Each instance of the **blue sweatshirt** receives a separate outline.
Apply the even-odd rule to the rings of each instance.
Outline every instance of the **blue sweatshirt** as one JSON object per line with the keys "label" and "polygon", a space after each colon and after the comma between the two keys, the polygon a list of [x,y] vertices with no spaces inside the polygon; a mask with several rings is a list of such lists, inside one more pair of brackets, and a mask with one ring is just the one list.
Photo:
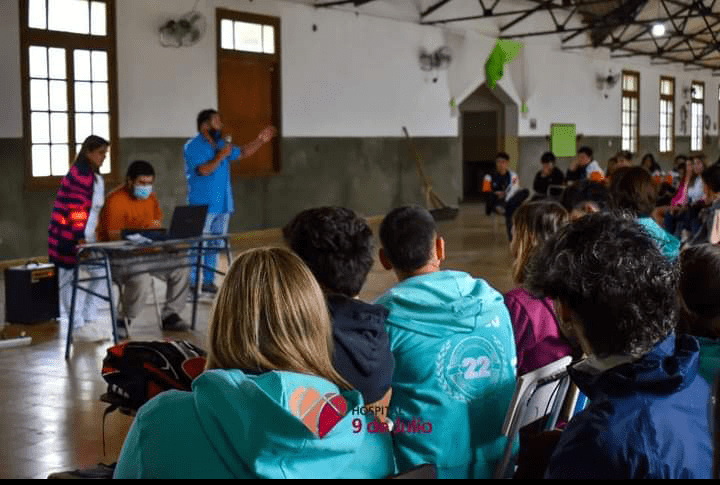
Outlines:
{"label": "blue sweatshirt", "polygon": [[[203,373],[193,382],[192,392],[168,391],[157,396],[141,407],[126,439],[113,478],[382,478],[395,473],[390,434],[368,432],[369,417],[358,412],[363,403],[361,395],[357,391],[339,392],[338,387],[323,378],[289,372],[272,371],[256,376],[248,375],[239,370],[211,370]],[[321,423],[328,413],[321,396],[325,396],[338,406],[338,392],[347,404],[347,413],[321,438],[311,430],[312,423]]]}
{"label": "blue sweatshirt", "polygon": [[395,423],[394,440],[396,458],[400,473],[418,464],[431,463],[438,466],[438,478],[491,478],[507,441],[501,434],[501,428],[514,391],[515,381],[516,350],[509,315],[501,295],[484,281],[457,271],[440,271],[410,278],[398,284],[377,301],[390,311],[386,324],[395,361],[395,371],[392,384],[393,391],[389,414]]}

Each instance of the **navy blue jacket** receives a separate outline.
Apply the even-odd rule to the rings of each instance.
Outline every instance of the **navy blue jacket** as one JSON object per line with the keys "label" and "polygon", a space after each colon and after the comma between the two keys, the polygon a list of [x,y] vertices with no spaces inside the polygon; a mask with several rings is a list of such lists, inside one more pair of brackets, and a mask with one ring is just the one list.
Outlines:
{"label": "navy blue jacket", "polygon": [[333,363],[338,372],[361,393],[366,404],[375,402],[382,398],[391,386],[394,369],[394,360],[385,326],[385,322],[388,312],[384,307],[368,303],[337,294],[330,294],[327,298],[333,324],[334,350]]}
{"label": "navy blue jacket", "polygon": [[712,462],[712,445],[709,406],[711,393],[709,385],[697,375],[699,356],[699,343],[692,337],[670,335],[640,360],[615,367],[599,374],[591,375],[570,367],[571,378],[589,398],[591,403],[587,409],[572,419],[563,433],[546,470],[546,478],[609,478],[613,479],[658,478],[711,478]]}

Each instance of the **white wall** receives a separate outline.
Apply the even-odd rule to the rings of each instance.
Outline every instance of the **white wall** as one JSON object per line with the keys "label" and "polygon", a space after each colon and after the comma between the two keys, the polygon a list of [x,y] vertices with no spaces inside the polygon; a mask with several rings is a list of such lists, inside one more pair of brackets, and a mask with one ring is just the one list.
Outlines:
{"label": "white wall", "polygon": [[15,0],[0,0],[0,130],[0,138],[18,138],[22,136],[22,111],[20,85],[20,48],[19,19],[19,2]]}
{"label": "white wall", "polygon": [[208,18],[208,32],[200,43],[189,48],[162,48],[157,41],[156,28],[167,18],[184,12],[175,1],[124,0],[117,3],[120,133],[121,137],[164,137],[185,136],[195,131],[194,117],[202,108],[217,106],[217,90],[214,18],[216,6],[281,17],[283,134],[287,136],[402,136],[401,127],[406,125],[414,136],[456,136],[457,126],[450,114],[446,76],[441,72],[436,84],[419,69],[418,54],[421,47],[431,49],[442,45],[443,35],[440,29],[363,16],[347,12],[315,8],[284,2],[250,2],[246,0],[201,1],[198,7]]}

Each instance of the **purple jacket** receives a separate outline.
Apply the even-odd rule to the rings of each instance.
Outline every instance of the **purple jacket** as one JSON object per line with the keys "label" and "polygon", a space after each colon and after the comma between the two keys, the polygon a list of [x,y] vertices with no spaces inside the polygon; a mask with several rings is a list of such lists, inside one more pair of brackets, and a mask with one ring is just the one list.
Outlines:
{"label": "purple jacket", "polygon": [[517,374],[521,375],[544,366],[572,353],[572,349],[560,332],[553,309],[552,302],[549,298],[539,300],[523,288],[517,288],[504,295],[505,302],[510,314],[517,351]]}

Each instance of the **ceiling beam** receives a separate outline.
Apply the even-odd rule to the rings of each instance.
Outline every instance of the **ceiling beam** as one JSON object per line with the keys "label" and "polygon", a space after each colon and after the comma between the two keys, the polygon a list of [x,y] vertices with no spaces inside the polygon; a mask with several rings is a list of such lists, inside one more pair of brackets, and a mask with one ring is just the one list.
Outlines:
{"label": "ceiling beam", "polygon": [[445,5],[451,1],[452,0],[441,0],[429,7],[419,15],[421,19],[429,15]]}
{"label": "ceiling beam", "polygon": [[[421,22],[422,25],[428,25],[441,24],[488,18],[507,16],[522,15],[531,11],[533,12],[538,11],[537,7],[500,12],[496,12],[494,6],[500,2],[496,0],[494,5],[490,9],[484,10],[482,14],[460,17],[435,20]],[[559,9],[566,10],[570,7],[563,6],[548,2],[549,4],[544,8],[556,10]],[[607,0],[587,0],[582,3],[582,5],[588,5],[606,3]]]}

